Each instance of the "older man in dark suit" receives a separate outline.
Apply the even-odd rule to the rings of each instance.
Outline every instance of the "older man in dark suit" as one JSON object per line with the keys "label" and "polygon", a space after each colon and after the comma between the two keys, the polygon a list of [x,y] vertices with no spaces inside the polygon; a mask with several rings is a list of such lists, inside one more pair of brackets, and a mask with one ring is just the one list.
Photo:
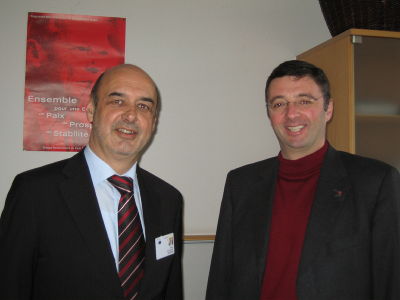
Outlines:
{"label": "older man in dark suit", "polygon": [[281,64],[270,74],[266,86],[266,102],[269,119],[279,142],[281,150],[278,156],[248,165],[229,172],[222,202],[208,283],[206,300],[400,300],[400,176],[396,169],[382,162],[338,151],[331,147],[325,138],[326,124],[332,118],[333,104],[330,96],[328,80],[321,69],[302,61],[289,61]]}
{"label": "older man in dark suit", "polygon": [[1,218],[0,229],[0,300],[28,299],[57,300],[165,299],[173,300],[182,299],[181,248],[182,220],[182,198],[180,193],[170,185],[139,167],[137,163],[155,130],[160,102],[159,94],[155,84],[148,74],[134,65],[119,65],[105,72],[98,80],[93,89],[90,102],[87,107],[87,116],[93,127],[88,146],[72,158],[19,174],[15,179],[9,192]]}

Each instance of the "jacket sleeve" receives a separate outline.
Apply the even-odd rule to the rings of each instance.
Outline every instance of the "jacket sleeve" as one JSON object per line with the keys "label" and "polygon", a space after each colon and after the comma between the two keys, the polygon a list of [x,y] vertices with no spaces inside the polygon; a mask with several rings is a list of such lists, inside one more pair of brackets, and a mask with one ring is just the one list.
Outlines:
{"label": "jacket sleeve", "polygon": [[373,295],[372,299],[391,300],[400,299],[400,177],[399,172],[392,167],[386,174],[382,181],[372,220],[372,261],[373,283]]}
{"label": "jacket sleeve", "polygon": [[0,299],[6,300],[11,299],[19,299],[17,300],[31,299],[32,279],[34,273],[36,257],[36,232],[35,227],[33,201],[28,189],[25,185],[20,174],[14,180],[6,199],[5,204],[0,221]]}
{"label": "jacket sleeve", "polygon": [[232,264],[232,210],[230,182],[230,176],[229,173],[226,182],[220,210],[216,235],[213,251],[207,287],[206,300],[229,300],[230,298],[229,294],[231,279],[230,277]]}

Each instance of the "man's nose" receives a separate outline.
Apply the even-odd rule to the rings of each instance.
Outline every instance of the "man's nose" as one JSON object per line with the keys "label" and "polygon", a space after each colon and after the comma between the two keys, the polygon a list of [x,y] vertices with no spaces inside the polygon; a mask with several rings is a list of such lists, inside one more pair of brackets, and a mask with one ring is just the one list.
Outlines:
{"label": "man's nose", "polygon": [[300,110],[299,107],[296,102],[287,102],[285,109],[285,112],[288,117],[291,118],[298,116]]}
{"label": "man's nose", "polygon": [[134,122],[136,120],[137,116],[137,107],[135,105],[131,105],[127,107],[126,106],[125,110],[122,115],[123,120],[127,122]]}

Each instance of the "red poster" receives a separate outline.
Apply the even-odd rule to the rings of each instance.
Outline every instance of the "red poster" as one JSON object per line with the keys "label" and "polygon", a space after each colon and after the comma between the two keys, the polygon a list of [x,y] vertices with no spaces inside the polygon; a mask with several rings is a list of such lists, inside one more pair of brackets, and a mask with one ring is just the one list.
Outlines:
{"label": "red poster", "polygon": [[91,88],[97,78],[105,69],[124,62],[125,42],[125,18],[120,18],[44,13],[36,13],[30,12],[28,16],[24,110],[24,137],[23,146],[24,150],[45,151],[79,151],[86,145],[90,134],[91,124],[87,122],[85,109],[88,102]]}

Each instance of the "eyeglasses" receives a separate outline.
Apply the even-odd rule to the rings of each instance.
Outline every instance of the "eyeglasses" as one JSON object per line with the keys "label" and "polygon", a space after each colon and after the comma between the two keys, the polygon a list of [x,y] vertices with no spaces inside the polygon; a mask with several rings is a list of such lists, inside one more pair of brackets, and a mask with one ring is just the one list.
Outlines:
{"label": "eyeglasses", "polygon": [[297,97],[294,101],[289,101],[281,97],[274,98],[272,101],[268,101],[266,105],[271,112],[276,113],[283,113],[289,105],[290,104],[292,104],[296,106],[298,110],[302,111],[306,111],[313,107],[314,105],[320,97],[316,98],[312,96],[308,95],[303,95],[305,96],[301,96]]}

